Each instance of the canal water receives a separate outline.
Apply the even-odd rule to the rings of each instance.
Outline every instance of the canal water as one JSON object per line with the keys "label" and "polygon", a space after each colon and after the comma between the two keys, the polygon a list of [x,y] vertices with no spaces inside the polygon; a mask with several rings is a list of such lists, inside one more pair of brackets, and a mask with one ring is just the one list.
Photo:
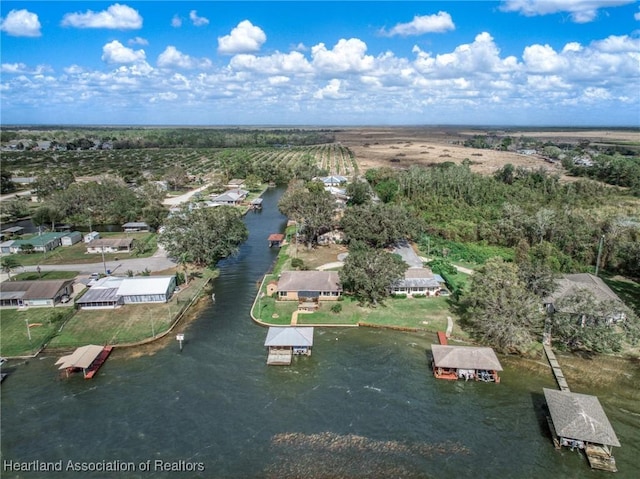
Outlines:
{"label": "canal water", "polygon": [[[556,387],[551,375],[532,373],[507,365],[501,384],[436,381],[429,371],[429,347],[435,335],[364,329],[316,329],[313,356],[297,358],[291,367],[266,367],[265,329],[252,323],[249,313],[259,280],[272,264],[278,251],[267,247],[267,234],[283,230],[285,223],[276,206],[281,190],[269,190],[264,197],[264,211],[245,216],[250,235],[237,256],[222,262],[214,286],[216,300],[185,331],[186,342],[181,353],[175,340],[152,355],[136,357],[116,351],[91,382],[78,377],[58,379],[54,357],[41,357],[16,366],[1,388],[2,478],[86,477],[91,478],[408,478],[556,478],[611,477],[608,473],[590,471],[583,454],[554,450],[544,420],[542,387]],[[640,406],[621,384],[621,391],[579,391],[598,394],[623,446],[615,451],[621,478],[637,477],[640,466]],[[8,467],[16,463],[35,461],[63,469],[59,472],[14,472]],[[120,472],[101,471],[115,466]]]}

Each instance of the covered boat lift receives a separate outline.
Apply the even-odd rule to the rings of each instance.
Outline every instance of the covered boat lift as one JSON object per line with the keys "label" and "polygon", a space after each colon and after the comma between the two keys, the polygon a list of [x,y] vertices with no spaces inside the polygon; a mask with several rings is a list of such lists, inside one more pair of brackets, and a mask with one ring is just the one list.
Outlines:
{"label": "covered boat lift", "polygon": [[597,397],[589,395],[551,389],[543,388],[550,415],[547,419],[556,449],[566,447],[585,450],[591,468],[613,472],[617,471],[615,460],[612,453],[612,446],[620,447],[619,441]]}
{"label": "covered boat lift", "polygon": [[432,344],[433,363],[432,364],[434,376],[439,379],[447,379],[452,380],[463,379],[467,380],[471,379],[479,381],[492,382],[501,382],[497,371],[502,371],[501,365],[493,349],[488,347],[457,346],[437,344]]}
{"label": "covered boat lift", "polygon": [[71,373],[82,369],[85,379],[91,379],[106,360],[112,350],[111,346],[86,345],[77,349],[72,354],[61,357],[55,364],[58,365],[60,370],[66,370],[67,377]]}
{"label": "covered boat lift", "polygon": [[305,355],[310,356],[313,343],[314,327],[270,327],[265,341],[265,345],[268,349],[269,354],[267,360],[267,365],[291,365],[293,355]]}

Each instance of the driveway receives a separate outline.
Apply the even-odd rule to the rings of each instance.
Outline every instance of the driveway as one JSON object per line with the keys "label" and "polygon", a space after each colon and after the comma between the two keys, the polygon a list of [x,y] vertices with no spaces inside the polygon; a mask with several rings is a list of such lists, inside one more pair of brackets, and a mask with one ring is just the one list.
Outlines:
{"label": "driveway", "polygon": [[174,206],[186,202],[190,200],[192,196],[199,192],[204,190],[210,186],[210,184],[206,184],[206,185],[190,191],[182,195],[173,197],[165,198],[163,201],[163,205],[170,206]]}

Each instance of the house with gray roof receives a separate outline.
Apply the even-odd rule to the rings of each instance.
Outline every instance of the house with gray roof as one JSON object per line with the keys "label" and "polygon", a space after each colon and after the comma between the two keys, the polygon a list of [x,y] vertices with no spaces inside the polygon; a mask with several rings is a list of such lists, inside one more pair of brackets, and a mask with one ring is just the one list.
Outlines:
{"label": "house with gray roof", "polygon": [[543,389],[549,412],[549,425],[556,448],[568,447],[572,449],[584,449],[592,468],[601,469],[616,472],[615,460],[612,454],[612,447],[621,447],[620,443],[597,397],[589,395],[544,388]]}
{"label": "house with gray roof", "polygon": [[5,307],[19,308],[24,307],[52,307],[59,303],[61,303],[64,297],[70,297],[73,292],[73,284],[74,280],[34,280],[32,281],[7,281],[0,283],[0,306]]}
{"label": "house with gray roof", "polygon": [[134,243],[134,239],[130,238],[100,238],[93,240],[87,244],[87,253],[93,254],[108,253],[130,253]]}
{"label": "house with gray roof", "polygon": [[[597,302],[611,301],[617,303],[622,307],[625,307],[622,301],[600,277],[587,273],[579,273],[577,274],[564,274],[556,283],[556,288],[552,294],[543,300],[545,307],[549,313],[562,312],[568,312],[581,313],[578,311],[564,311],[561,306],[562,300],[577,294],[583,294],[586,292],[592,294]],[[612,323],[625,320],[624,312],[620,312],[608,319]]]}
{"label": "house with gray roof", "polygon": [[213,197],[211,201],[216,204],[220,204],[233,206],[241,204],[246,198],[249,193],[249,191],[238,188],[236,189],[231,189],[220,195]]}
{"label": "house with gray roof", "polygon": [[339,279],[338,273],[334,271],[284,271],[277,282],[273,282],[267,285],[267,294],[272,295],[277,292],[277,299],[283,301],[298,301],[305,304],[313,302],[316,306],[319,301],[337,301],[343,291]]}

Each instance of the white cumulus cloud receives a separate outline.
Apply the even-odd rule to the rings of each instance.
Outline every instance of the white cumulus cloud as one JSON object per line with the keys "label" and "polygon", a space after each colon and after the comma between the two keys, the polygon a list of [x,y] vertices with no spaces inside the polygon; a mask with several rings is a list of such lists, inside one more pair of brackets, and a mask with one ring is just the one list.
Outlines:
{"label": "white cumulus cloud", "polygon": [[170,45],[158,56],[157,65],[162,68],[174,68],[191,69],[199,67],[206,68],[211,66],[210,60],[206,59],[200,60],[192,58],[192,57],[177,50],[175,46]]}
{"label": "white cumulus cloud", "polygon": [[534,16],[552,14],[562,12],[568,12],[575,23],[587,23],[596,19],[599,10],[603,8],[615,7],[635,2],[635,0],[505,0],[501,6],[501,10],[509,12],[518,12],[526,16]]}
{"label": "white cumulus cloud", "polygon": [[20,10],[11,10],[5,18],[0,19],[0,31],[3,31],[12,36],[23,37],[37,37],[41,36],[41,25],[37,14],[30,12],[24,8]]}
{"label": "white cumulus cloud", "polygon": [[207,18],[203,17],[199,17],[196,10],[191,10],[189,16],[189,17],[192,22],[194,26],[203,26],[209,24],[209,20]]}
{"label": "white cumulus cloud", "polygon": [[364,72],[372,68],[374,63],[374,57],[365,54],[367,50],[367,45],[362,40],[355,38],[349,39],[340,39],[336,45],[331,50],[327,49],[324,43],[321,43],[312,47],[311,52],[314,66],[321,71],[328,72],[348,72],[353,73]]}
{"label": "white cumulus cloud", "polygon": [[388,33],[381,29],[381,33],[388,36],[410,36],[421,35],[427,33],[442,33],[450,30],[454,30],[455,26],[449,13],[441,11],[436,14],[420,16],[416,15],[411,22],[396,24]]}
{"label": "white cumulus cloud", "polygon": [[176,14],[176,15],[173,16],[171,22],[171,26],[175,28],[180,28],[182,25],[182,18]]}
{"label": "white cumulus cloud", "polygon": [[348,96],[341,92],[342,82],[340,79],[331,79],[326,86],[317,90],[314,94],[314,98],[319,99],[341,99]]}
{"label": "white cumulus cloud", "polygon": [[234,71],[250,71],[270,75],[307,73],[312,72],[312,67],[302,53],[293,51],[289,53],[283,53],[277,52],[271,55],[261,57],[250,54],[243,54],[235,55],[231,60],[229,64]]}
{"label": "white cumulus cloud", "polygon": [[243,20],[233,29],[230,34],[218,38],[218,52],[222,54],[232,54],[257,52],[266,41],[266,35],[260,27],[254,25],[248,20]]}
{"label": "white cumulus cloud", "polygon": [[144,61],[146,57],[144,50],[135,50],[126,47],[116,40],[104,45],[103,50],[102,60],[108,63],[130,64]]}
{"label": "white cumulus cloud", "polygon": [[118,29],[141,29],[143,20],[138,11],[126,5],[116,4],[110,6],[105,10],[98,12],[94,12],[89,10],[85,13],[71,13],[65,14],[62,21],[62,25],[79,28],[95,28]]}

